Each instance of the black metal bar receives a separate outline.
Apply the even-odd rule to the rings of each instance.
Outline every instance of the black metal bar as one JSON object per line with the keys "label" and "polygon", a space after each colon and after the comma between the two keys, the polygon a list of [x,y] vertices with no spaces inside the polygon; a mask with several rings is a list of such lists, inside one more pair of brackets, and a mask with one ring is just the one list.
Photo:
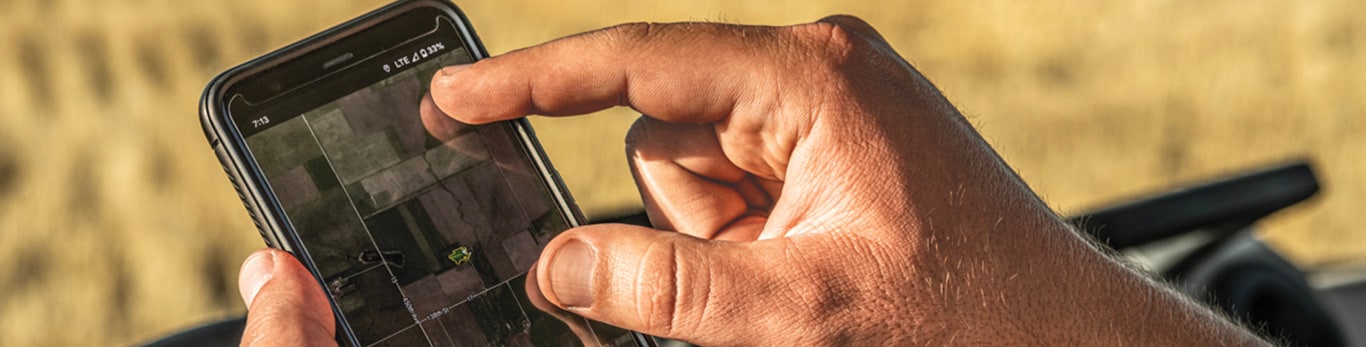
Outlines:
{"label": "black metal bar", "polygon": [[1162,239],[1198,229],[1240,221],[1250,222],[1307,199],[1317,193],[1320,184],[1308,162],[1299,161],[1293,163],[1192,187],[1083,214],[1069,218],[1070,222],[1114,248],[1120,249]]}

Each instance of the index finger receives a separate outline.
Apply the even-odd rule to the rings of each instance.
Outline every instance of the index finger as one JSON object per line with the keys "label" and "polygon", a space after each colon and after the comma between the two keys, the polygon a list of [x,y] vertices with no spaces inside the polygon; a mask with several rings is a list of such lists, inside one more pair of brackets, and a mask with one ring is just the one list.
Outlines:
{"label": "index finger", "polygon": [[477,124],[517,118],[533,114],[558,116],[588,113],[615,106],[629,106],[643,113],[669,122],[700,123],[717,121],[734,112],[736,107],[752,105],[750,91],[769,90],[755,85],[774,80],[754,75],[771,73],[774,69],[755,46],[776,44],[781,28],[702,23],[656,24],[635,22],[561,39],[466,65],[449,67],[437,74],[432,83],[432,97],[441,110],[463,122]]}

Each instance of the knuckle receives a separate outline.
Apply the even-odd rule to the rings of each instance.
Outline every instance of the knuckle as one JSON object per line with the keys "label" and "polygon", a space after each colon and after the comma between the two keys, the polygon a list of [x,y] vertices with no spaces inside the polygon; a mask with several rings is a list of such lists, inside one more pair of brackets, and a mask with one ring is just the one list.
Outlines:
{"label": "knuckle", "polygon": [[634,22],[615,25],[604,29],[598,32],[598,37],[603,40],[609,45],[627,48],[634,47],[635,45],[649,40],[659,24],[644,22]]}
{"label": "knuckle", "polygon": [[625,138],[625,147],[628,154],[634,154],[646,148],[648,143],[648,120],[644,115],[635,120],[629,128]]}
{"label": "knuckle", "polygon": [[808,313],[794,317],[805,325],[817,324],[830,314],[844,311],[852,303],[847,292],[836,288],[838,281],[827,274],[808,274],[808,280],[800,282],[794,286],[794,291],[811,309],[802,311]]}
{"label": "knuckle", "polygon": [[[674,161],[699,146],[704,146],[709,143],[697,139],[709,134],[699,134],[699,129],[694,127],[676,125],[653,119],[648,116],[641,116],[630,127],[625,138],[625,146],[629,159],[641,161]],[[713,131],[710,126],[705,126],[706,131]]]}
{"label": "knuckle", "polygon": [[629,129],[625,138],[625,146],[627,157],[633,166],[638,162],[657,160],[662,156],[657,145],[651,138],[649,121],[643,116],[633,123]]}
{"label": "knuckle", "polygon": [[795,273],[787,278],[785,285],[790,300],[800,306],[787,317],[788,324],[805,333],[802,339],[817,340],[838,339],[839,326],[828,324],[832,321],[849,322],[849,317],[854,317],[859,305],[857,294],[863,286],[848,275],[847,268],[842,268],[839,259],[832,259],[824,248],[795,253],[803,259],[788,259],[789,263],[802,265],[794,267]]}
{"label": "knuckle", "polygon": [[635,287],[642,292],[638,292],[636,296],[638,301],[636,305],[640,319],[647,330],[661,335],[672,336],[676,334],[676,319],[681,301],[679,295],[684,293],[679,282],[678,269],[679,261],[677,257],[678,253],[676,242],[665,242],[650,246],[642,257],[643,267],[647,271],[642,271],[638,280],[643,284]]}
{"label": "knuckle", "polygon": [[824,60],[828,63],[838,66],[854,61],[858,57],[869,52],[872,48],[868,40],[847,25],[832,21],[822,21],[814,23],[806,24],[798,27],[799,36]]}
{"label": "knuckle", "polygon": [[865,35],[874,36],[878,36],[872,26],[864,20],[856,16],[844,14],[839,14],[826,17],[818,22],[827,22],[835,24],[848,29],[853,30]]}

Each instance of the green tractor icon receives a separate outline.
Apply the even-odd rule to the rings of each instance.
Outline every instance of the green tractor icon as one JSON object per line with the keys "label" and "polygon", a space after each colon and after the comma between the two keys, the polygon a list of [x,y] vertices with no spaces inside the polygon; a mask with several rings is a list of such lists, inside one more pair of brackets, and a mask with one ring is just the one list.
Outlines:
{"label": "green tractor icon", "polygon": [[447,257],[455,266],[459,266],[471,260],[473,255],[471,250],[465,246],[458,246],[451,250]]}

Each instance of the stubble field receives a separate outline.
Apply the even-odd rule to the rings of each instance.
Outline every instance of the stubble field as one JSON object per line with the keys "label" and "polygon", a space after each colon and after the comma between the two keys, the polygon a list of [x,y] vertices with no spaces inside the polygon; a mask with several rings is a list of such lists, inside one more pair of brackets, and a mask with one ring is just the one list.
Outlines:
{"label": "stubble field", "polygon": [[[1366,262],[1366,233],[1361,230],[1366,199],[1366,162],[1361,161],[1366,135],[1366,3],[1348,0],[1235,2],[1231,1],[860,1],[746,2],[711,0],[686,2],[481,0],[460,2],[491,51],[496,54],[573,33],[627,21],[715,21],[778,25],[811,21],[836,12],[865,17],[960,107],[998,150],[1053,207],[1067,214],[1177,184],[1296,157],[1308,157],[1316,162],[1325,190],[1315,201],[1269,219],[1260,235],[1306,268]],[[381,1],[0,0],[0,346],[134,344],[198,322],[244,313],[236,292],[236,272],[242,257],[262,244],[204,141],[195,113],[201,87],[218,71],[380,5]],[[636,115],[625,109],[574,120],[534,120],[545,146],[588,215],[607,215],[639,205],[623,156],[620,138]]]}

